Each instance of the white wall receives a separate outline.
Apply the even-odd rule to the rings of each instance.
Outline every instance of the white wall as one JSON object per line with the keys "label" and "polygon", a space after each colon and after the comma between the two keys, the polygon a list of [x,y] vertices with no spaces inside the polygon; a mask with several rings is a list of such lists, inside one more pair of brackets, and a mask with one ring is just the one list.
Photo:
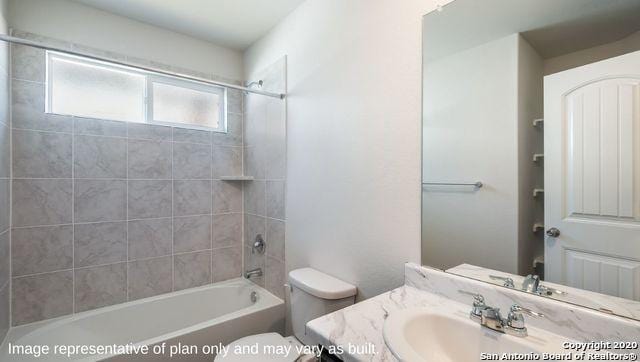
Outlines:
{"label": "white wall", "polygon": [[517,130],[517,68],[519,35],[515,34],[424,64],[423,177],[425,181],[464,182],[483,181],[483,188],[475,192],[469,187],[425,187],[423,194],[423,238],[422,260],[425,264],[445,269],[464,263],[472,264],[517,274],[518,209]]}
{"label": "white wall", "polygon": [[632,52],[640,49],[640,30],[624,38],[617,41],[599,46],[582,50],[552,58],[544,60],[544,74],[546,75],[554,73],[584,65],[617,56]]}
{"label": "white wall", "polygon": [[436,6],[434,0],[308,0],[263,38],[245,52],[245,71],[248,78],[283,55],[288,57],[288,85],[287,116],[288,127],[286,260],[288,269],[310,266],[357,285],[360,299],[371,297],[403,283],[403,263],[420,259],[421,17]]}
{"label": "white wall", "polygon": [[243,80],[242,56],[239,52],[167,30],[66,0],[9,0],[9,26],[17,29],[67,41],[167,64],[237,80]]}

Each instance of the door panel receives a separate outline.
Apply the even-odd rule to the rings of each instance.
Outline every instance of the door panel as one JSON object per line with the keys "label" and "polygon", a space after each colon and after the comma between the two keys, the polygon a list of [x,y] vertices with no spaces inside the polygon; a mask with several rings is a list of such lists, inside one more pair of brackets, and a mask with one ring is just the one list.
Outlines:
{"label": "door panel", "polygon": [[555,227],[561,231],[558,237],[545,237],[545,275],[547,280],[612,295],[640,300],[640,136],[640,51],[558,73],[545,77],[545,228]]}
{"label": "door panel", "polygon": [[635,287],[640,281],[640,262],[618,258],[572,250],[567,250],[566,255],[566,265],[567,285],[578,288],[636,300],[640,300],[639,290]]}
{"label": "door panel", "polygon": [[622,222],[634,217],[632,205],[638,202],[637,197],[638,193],[634,191],[634,158],[638,158],[633,152],[633,135],[634,127],[638,127],[638,110],[634,100],[638,98],[639,80],[625,78],[614,78],[591,83],[577,88],[565,96],[567,114],[564,119],[567,124],[566,157],[569,172],[566,199],[568,210],[567,216],[615,217]]}

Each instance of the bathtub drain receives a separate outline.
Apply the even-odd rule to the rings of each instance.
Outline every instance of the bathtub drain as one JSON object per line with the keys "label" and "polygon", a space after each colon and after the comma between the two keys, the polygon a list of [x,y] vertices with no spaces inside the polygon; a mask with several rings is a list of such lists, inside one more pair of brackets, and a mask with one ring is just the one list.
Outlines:
{"label": "bathtub drain", "polygon": [[250,295],[250,299],[252,303],[256,303],[258,299],[258,295],[256,291],[252,291]]}

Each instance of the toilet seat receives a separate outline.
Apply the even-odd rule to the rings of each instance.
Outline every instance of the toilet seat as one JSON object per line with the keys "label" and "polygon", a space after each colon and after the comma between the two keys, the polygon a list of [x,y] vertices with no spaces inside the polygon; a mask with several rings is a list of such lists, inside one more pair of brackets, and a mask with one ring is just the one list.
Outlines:
{"label": "toilet seat", "polygon": [[[286,338],[277,333],[265,333],[244,337],[236,340],[228,345],[228,352],[226,356],[219,355],[215,358],[214,362],[261,362],[265,361],[282,362],[294,362],[299,356],[296,346],[302,345],[295,338],[291,337]],[[291,347],[289,355],[281,354],[267,354],[263,353],[263,345],[274,346]],[[242,354],[234,354],[235,347],[244,346],[253,346],[258,344],[258,353]]]}

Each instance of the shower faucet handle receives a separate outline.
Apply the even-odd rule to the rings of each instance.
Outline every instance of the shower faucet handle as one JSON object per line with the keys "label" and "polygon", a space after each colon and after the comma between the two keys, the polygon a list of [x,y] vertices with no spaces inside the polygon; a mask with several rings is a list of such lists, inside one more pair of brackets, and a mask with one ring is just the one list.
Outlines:
{"label": "shower faucet handle", "polygon": [[253,255],[256,251],[258,254],[264,254],[266,248],[266,244],[261,234],[257,234],[254,241],[252,248],[252,253]]}

